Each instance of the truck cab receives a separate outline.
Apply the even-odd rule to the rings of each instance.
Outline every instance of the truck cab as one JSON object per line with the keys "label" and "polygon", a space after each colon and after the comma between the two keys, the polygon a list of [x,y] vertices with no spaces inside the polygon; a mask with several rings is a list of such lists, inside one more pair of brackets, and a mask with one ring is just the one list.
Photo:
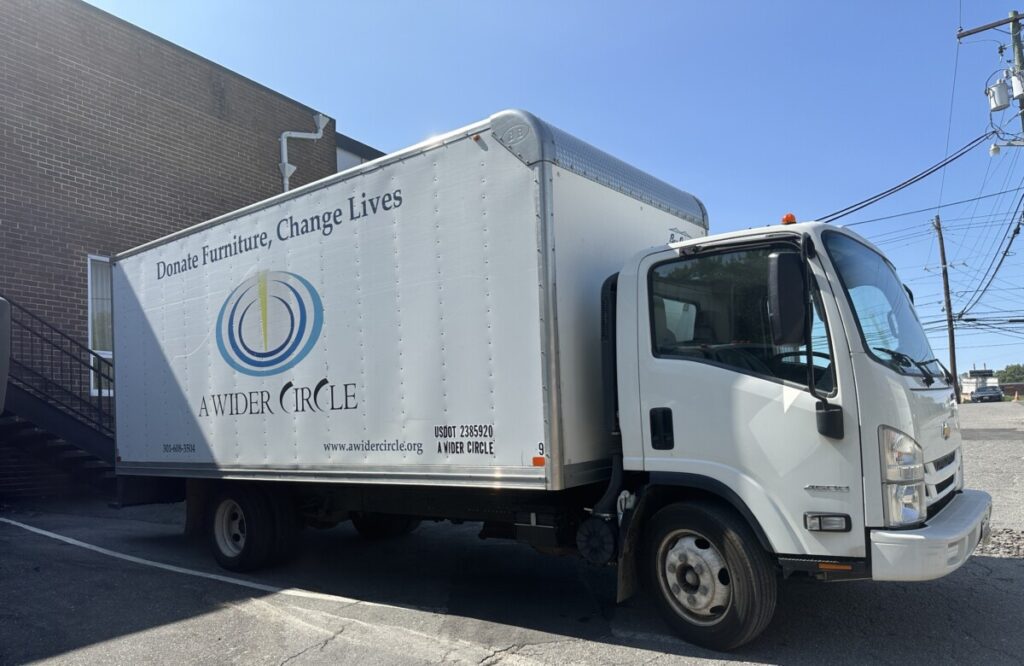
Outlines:
{"label": "truck cab", "polygon": [[[818,223],[803,223],[711,236],[653,249],[635,256],[617,277],[615,331],[618,421],[626,477],[634,480],[625,502],[627,518],[646,520],[642,567],[667,619],[680,633],[704,644],[731,647],[769,614],[761,606],[775,604],[773,583],[748,574],[773,565],[787,575],[801,573],[824,579],[927,580],[945,575],[960,567],[987,534],[991,500],[985,492],[965,490],[957,406],[951,378],[934,357],[907,292],[889,261],[873,245],[846,229]],[[626,527],[623,553],[628,557],[639,527]]]}

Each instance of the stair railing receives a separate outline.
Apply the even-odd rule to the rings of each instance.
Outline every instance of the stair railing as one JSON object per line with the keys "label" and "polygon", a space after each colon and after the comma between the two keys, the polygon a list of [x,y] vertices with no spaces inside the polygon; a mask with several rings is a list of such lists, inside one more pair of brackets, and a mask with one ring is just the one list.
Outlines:
{"label": "stair railing", "polygon": [[10,383],[58,408],[81,423],[105,436],[113,437],[115,428],[113,399],[114,377],[112,362],[79,342],[19,304],[6,297],[10,304],[11,316],[11,346],[9,379]]}

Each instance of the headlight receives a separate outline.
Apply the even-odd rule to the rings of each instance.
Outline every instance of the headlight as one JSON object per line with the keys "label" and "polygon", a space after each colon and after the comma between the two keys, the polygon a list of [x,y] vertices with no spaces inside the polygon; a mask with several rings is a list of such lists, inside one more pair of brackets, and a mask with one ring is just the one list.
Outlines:
{"label": "headlight", "polygon": [[910,437],[896,430],[882,425],[879,429],[879,441],[881,452],[883,471],[883,480],[887,482],[924,481],[924,469],[923,452],[920,446]]}
{"label": "headlight", "polygon": [[878,433],[882,468],[882,490],[886,526],[893,527],[906,526],[923,522],[926,516],[926,496],[925,492],[923,450],[913,439],[901,432],[886,426],[880,426]]}
{"label": "headlight", "polygon": [[925,485],[923,481],[918,483],[906,484],[883,484],[883,496],[886,524],[890,527],[906,526],[924,521],[926,514]]}

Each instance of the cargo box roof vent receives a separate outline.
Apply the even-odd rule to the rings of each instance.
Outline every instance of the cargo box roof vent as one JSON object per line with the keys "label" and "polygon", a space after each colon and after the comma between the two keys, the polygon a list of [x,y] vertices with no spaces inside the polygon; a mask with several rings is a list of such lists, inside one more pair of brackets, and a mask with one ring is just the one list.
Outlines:
{"label": "cargo box roof vent", "polygon": [[528,165],[546,161],[696,224],[707,230],[708,224],[706,209],[699,199],[656,178],[521,110],[507,110],[491,116],[491,127],[495,139]]}

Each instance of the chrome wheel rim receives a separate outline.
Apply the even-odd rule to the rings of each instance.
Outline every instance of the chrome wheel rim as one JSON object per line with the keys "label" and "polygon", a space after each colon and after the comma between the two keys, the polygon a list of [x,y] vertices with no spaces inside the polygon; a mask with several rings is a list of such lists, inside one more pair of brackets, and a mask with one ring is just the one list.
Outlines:
{"label": "chrome wheel rim", "polygon": [[220,551],[230,557],[237,557],[244,549],[246,538],[246,526],[245,517],[239,504],[235,500],[227,499],[220,503],[215,514],[214,525],[215,538]]}
{"label": "chrome wheel rim", "polygon": [[659,581],[663,593],[680,616],[695,625],[708,626],[716,624],[724,618],[732,602],[731,576],[726,560],[719,550],[705,536],[690,530],[675,530],[662,540],[658,555]]}

